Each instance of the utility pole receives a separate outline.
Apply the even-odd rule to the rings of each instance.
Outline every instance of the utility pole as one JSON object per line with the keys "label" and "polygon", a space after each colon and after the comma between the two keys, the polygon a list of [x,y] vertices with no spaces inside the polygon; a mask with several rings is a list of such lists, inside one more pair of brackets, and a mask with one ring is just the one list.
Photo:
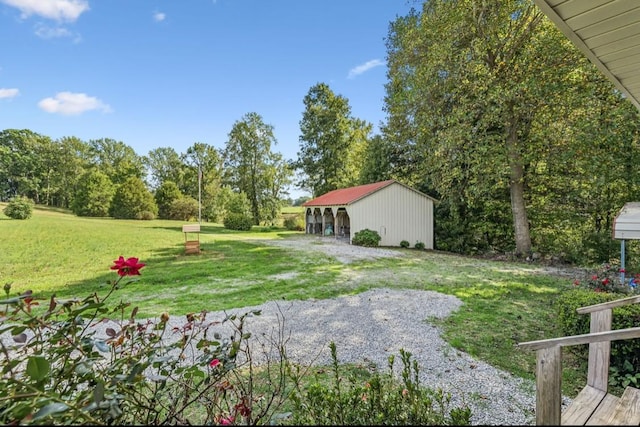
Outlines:
{"label": "utility pole", "polygon": [[201,166],[199,163],[198,168],[198,223],[201,224],[201,191],[202,173]]}

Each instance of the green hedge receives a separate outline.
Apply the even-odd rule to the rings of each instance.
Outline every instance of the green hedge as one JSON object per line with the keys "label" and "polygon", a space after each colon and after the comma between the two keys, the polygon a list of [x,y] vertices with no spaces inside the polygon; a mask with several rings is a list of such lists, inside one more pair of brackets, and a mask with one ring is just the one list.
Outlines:
{"label": "green hedge", "polygon": [[[624,295],[614,293],[596,292],[580,289],[573,289],[560,295],[557,301],[558,319],[562,334],[566,336],[590,333],[590,314],[577,314],[578,308],[619,299],[624,298]],[[640,367],[640,339],[611,341],[610,376],[610,386],[640,385],[640,373],[636,367]],[[640,326],[640,304],[635,304],[613,309],[612,330],[622,329]],[[571,352],[584,361],[588,360],[588,345],[581,345],[568,347]]]}
{"label": "green hedge", "polygon": [[352,239],[352,244],[360,246],[371,247],[378,247],[381,237],[378,232],[368,229],[364,229],[355,233],[354,237]]}
{"label": "green hedge", "polygon": [[231,230],[246,231],[251,231],[253,224],[253,219],[249,216],[239,213],[234,213],[232,212],[227,214],[223,221],[224,227]]}

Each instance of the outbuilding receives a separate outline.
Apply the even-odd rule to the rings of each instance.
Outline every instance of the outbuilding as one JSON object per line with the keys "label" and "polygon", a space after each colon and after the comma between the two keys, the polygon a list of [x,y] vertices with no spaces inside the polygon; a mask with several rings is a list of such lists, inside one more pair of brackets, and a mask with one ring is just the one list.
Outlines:
{"label": "outbuilding", "polygon": [[435,199],[393,179],[379,182],[331,191],[303,204],[305,208],[305,233],[348,239],[350,243],[352,238],[358,231],[366,229],[377,231],[381,237],[380,246],[400,246],[400,242],[406,240],[412,248],[417,242],[423,243],[426,249],[434,249],[434,205]]}

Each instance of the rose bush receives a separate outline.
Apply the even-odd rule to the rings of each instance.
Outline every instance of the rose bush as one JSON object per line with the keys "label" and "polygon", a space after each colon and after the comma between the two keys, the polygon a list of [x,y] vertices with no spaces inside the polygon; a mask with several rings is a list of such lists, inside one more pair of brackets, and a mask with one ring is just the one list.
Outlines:
{"label": "rose bush", "polygon": [[[631,294],[640,293],[640,287],[637,286],[640,281],[640,274],[630,274],[623,269],[610,263],[604,263],[599,268],[589,275],[586,280],[575,279],[573,283],[574,288],[586,289],[596,292],[627,294]],[[625,275],[624,283],[621,282],[623,272]]]}
{"label": "rose bush", "polygon": [[[272,398],[269,405],[257,404],[247,380],[235,374],[251,363],[250,357],[239,358],[245,349],[250,334],[242,331],[246,317],[260,315],[260,311],[251,311],[239,316],[233,315],[217,321],[208,320],[206,312],[188,314],[181,326],[169,327],[169,315],[165,313],[158,319],[136,319],[137,308],[129,309],[130,304],[121,302],[111,307],[105,303],[119,287],[131,284],[144,266],[137,258],[120,256],[111,267],[119,276],[111,285],[107,295],[102,298],[95,294],[83,299],[60,300],[52,295],[47,308],[36,313],[34,307],[39,304],[30,291],[14,297],[10,296],[11,284],[4,285],[6,297],[0,304],[4,309],[0,314],[0,369],[0,424],[223,424],[229,421],[254,424],[274,413],[279,400]],[[96,331],[102,322],[110,322],[103,335]],[[231,333],[224,337],[218,331],[224,324]]]}

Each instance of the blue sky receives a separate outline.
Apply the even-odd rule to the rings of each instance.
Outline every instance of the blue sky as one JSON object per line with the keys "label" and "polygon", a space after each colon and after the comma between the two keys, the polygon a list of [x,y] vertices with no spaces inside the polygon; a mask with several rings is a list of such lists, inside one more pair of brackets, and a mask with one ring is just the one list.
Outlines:
{"label": "blue sky", "polygon": [[142,156],[157,147],[172,147],[180,154],[196,141],[223,148],[233,124],[249,112],[260,113],[265,123],[272,125],[278,144],[271,148],[289,159],[295,158],[299,148],[299,124],[304,108],[303,99],[313,85],[322,82],[349,100],[353,116],[374,124],[374,133],[385,116],[382,109],[386,76],[386,38],[390,21],[407,14],[413,4],[402,0],[0,0],[0,129],[28,129],[55,139],[66,136],[75,136],[85,140],[108,138],[124,142]]}

